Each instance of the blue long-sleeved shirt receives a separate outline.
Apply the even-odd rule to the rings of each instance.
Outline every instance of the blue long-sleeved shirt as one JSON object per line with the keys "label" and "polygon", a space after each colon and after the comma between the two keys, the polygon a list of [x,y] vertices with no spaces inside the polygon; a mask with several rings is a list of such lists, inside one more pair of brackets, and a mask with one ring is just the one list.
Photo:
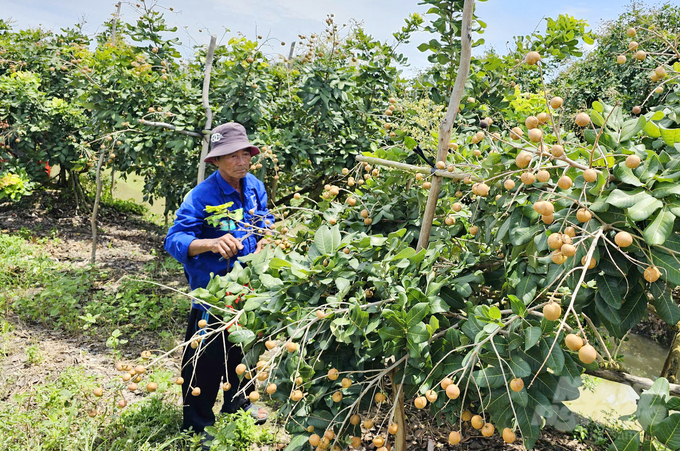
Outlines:
{"label": "blue long-sleeved shirt", "polygon": [[[256,234],[242,240],[243,247],[234,258],[220,260],[221,254],[208,252],[191,257],[187,256],[190,244],[194,239],[211,239],[230,233],[238,239],[247,234],[243,226],[230,219],[223,219],[219,227],[213,227],[205,219],[212,214],[205,211],[207,206],[217,206],[233,202],[229,209],[232,217],[238,218],[242,216],[242,223],[254,225],[261,228],[270,228],[274,223],[274,218],[267,208],[267,195],[263,183],[250,173],[242,181],[243,203],[240,194],[223,179],[218,170],[188,193],[184,201],[176,212],[177,219],[169,230],[164,242],[164,247],[176,260],[184,265],[184,271],[192,290],[201,287],[206,288],[211,278],[211,274],[224,275],[232,269],[237,257],[247,255],[256,251],[257,241],[262,237]],[[204,309],[201,305],[194,304],[194,307]]]}

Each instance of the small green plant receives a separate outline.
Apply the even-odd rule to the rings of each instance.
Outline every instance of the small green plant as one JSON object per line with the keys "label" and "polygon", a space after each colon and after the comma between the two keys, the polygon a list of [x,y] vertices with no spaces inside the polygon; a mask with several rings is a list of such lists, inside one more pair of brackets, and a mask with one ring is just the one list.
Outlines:
{"label": "small green plant", "polygon": [[9,198],[10,200],[15,202],[21,199],[21,197],[30,195],[35,185],[26,175],[25,171],[19,171],[16,173],[6,172],[0,172],[0,200]]}
{"label": "small green plant", "polygon": [[26,348],[25,352],[27,359],[27,363],[30,365],[38,365],[44,360],[44,356],[37,343],[34,343]]}
{"label": "small green plant", "polygon": [[252,444],[262,444],[271,443],[274,437],[270,432],[263,428],[256,425],[255,421],[249,413],[244,411],[241,411],[236,413],[224,415],[220,417],[214,426],[208,427],[205,430],[214,437],[209,443],[211,451],[244,451],[250,449]]}
{"label": "small green plant", "polygon": [[129,341],[121,338],[122,333],[119,329],[115,329],[106,341],[106,346],[112,349],[112,353],[118,358],[120,357],[120,352],[118,349],[119,346],[125,344]]}

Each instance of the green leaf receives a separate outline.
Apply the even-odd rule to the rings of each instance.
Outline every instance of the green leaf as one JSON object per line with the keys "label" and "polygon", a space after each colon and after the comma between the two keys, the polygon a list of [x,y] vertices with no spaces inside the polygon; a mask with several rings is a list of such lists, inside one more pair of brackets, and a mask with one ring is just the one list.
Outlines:
{"label": "green leaf", "polygon": [[680,142],[680,129],[667,129],[660,126],[659,128],[661,137],[667,145],[673,147],[673,145]]}
{"label": "green leaf", "polygon": [[647,195],[649,197],[646,197],[637,202],[627,210],[627,215],[631,220],[636,221],[641,221],[645,220],[650,216],[657,210],[663,206],[663,203],[659,200]]}
{"label": "green leaf", "polygon": [[640,443],[640,436],[641,432],[633,430],[626,430],[618,433],[614,442],[609,448],[609,451],[639,451]]}
{"label": "green leaf", "polygon": [[542,331],[540,327],[530,327],[525,330],[525,352],[537,344],[542,335]]}
{"label": "green leaf", "polygon": [[342,241],[338,225],[331,228],[323,224],[317,231],[314,238],[314,245],[321,255],[329,256],[334,255],[337,250],[340,246]]}
{"label": "green leaf", "polygon": [[410,258],[414,256],[416,254],[415,249],[414,249],[410,247],[405,247],[407,248],[402,249],[399,253],[387,261],[392,261]]}
{"label": "green leaf", "polygon": [[537,277],[533,275],[528,275],[528,276],[521,278],[516,288],[516,296],[526,305],[532,301],[537,289],[537,283],[536,281]]}
{"label": "green leaf", "polygon": [[309,439],[309,435],[295,435],[291,440],[288,445],[283,451],[300,451],[304,449],[307,444]]}
{"label": "green leaf", "polygon": [[431,336],[429,332],[425,323],[420,322],[409,328],[407,332],[407,340],[412,343],[417,344],[423,343],[427,341]]}
{"label": "green leaf", "polygon": [[641,426],[647,431],[652,427],[664,420],[668,414],[665,404],[665,400],[669,395],[669,382],[664,378],[658,378],[654,383],[650,389],[642,393],[639,400],[636,415]]}
{"label": "green leaf", "polygon": [[473,377],[478,386],[484,388],[499,388],[505,384],[505,379],[501,370],[499,367],[491,366],[473,372]]}
{"label": "green leaf", "polygon": [[632,191],[625,191],[617,189],[614,189],[607,198],[606,203],[619,208],[629,208],[635,205],[645,199],[654,199],[648,192],[642,189],[636,189]]}
{"label": "green leaf", "polygon": [[419,303],[415,305],[408,311],[406,319],[406,326],[409,330],[425,318],[429,312],[429,307],[428,303]]}
{"label": "green leaf", "polygon": [[617,278],[609,276],[609,277],[597,275],[596,280],[598,292],[602,299],[613,308],[619,310],[622,305],[622,297],[618,287]]}
{"label": "green leaf", "polygon": [[241,329],[228,333],[228,339],[231,343],[240,344],[246,344],[250,342],[255,339],[255,335],[253,331],[246,329]]}
{"label": "green leaf", "polygon": [[[678,254],[672,255],[657,247],[651,247],[651,254],[653,264],[659,267],[661,272],[661,278],[675,285],[680,285],[680,257]],[[680,239],[677,233],[671,235],[663,245],[677,252],[679,251],[672,246]]]}
{"label": "green leaf", "polygon": [[634,174],[632,169],[625,165],[625,163],[618,163],[614,168],[614,173],[615,177],[621,181],[630,185],[639,187],[644,185],[644,183],[640,181],[638,177]]}
{"label": "green leaf", "polygon": [[665,283],[661,281],[658,281],[651,284],[651,291],[654,298],[653,304],[660,317],[669,325],[674,325],[680,322],[680,308],[675,302],[670,287]]}
{"label": "green leaf", "polygon": [[659,423],[654,429],[654,436],[667,448],[673,450],[680,449],[680,414],[675,413],[671,415]]}
{"label": "green leaf", "polygon": [[515,377],[524,378],[522,377],[527,377],[531,375],[531,368],[529,364],[524,360],[517,356],[509,358],[508,363],[510,368]]}
{"label": "green leaf", "polygon": [[673,231],[673,227],[676,217],[668,208],[664,207],[657,215],[655,219],[644,229],[643,236],[647,244],[651,246],[662,245]]}

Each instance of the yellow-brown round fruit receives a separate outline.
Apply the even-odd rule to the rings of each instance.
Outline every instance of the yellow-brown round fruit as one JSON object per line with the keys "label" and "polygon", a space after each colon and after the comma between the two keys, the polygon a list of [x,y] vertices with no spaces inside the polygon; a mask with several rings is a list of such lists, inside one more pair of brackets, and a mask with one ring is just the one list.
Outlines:
{"label": "yellow-brown round fruit", "polygon": [[445,224],[449,226],[455,224],[455,218],[452,216],[447,216],[445,219]]}
{"label": "yellow-brown round fruit", "polygon": [[352,384],[353,383],[351,379],[347,378],[343,378],[341,382],[342,387],[346,389],[347,388],[349,388]]}
{"label": "yellow-brown round fruit", "polygon": [[524,185],[532,185],[535,181],[535,177],[532,172],[526,171],[521,174],[520,179]]}
{"label": "yellow-brown round fruit", "polygon": [[[588,263],[588,269],[593,269],[597,264],[597,262],[595,258],[593,257],[592,256]],[[588,256],[583,256],[581,260],[581,264],[582,266],[586,266],[586,257]]]}
{"label": "yellow-brown round fruit", "polygon": [[548,245],[551,249],[556,250],[561,249],[563,242],[561,234],[557,233],[553,233],[548,237],[547,241]]}
{"label": "yellow-brown round fruit", "polygon": [[588,114],[583,112],[577,114],[575,118],[575,122],[578,126],[583,127],[588,126],[590,123],[590,118]]}
{"label": "yellow-brown round fruit", "polygon": [[625,161],[625,165],[630,168],[633,169],[637,168],[640,165],[641,161],[640,157],[636,155],[629,155],[626,159]]}
{"label": "yellow-brown round fruit", "polygon": [[360,437],[354,436],[351,440],[352,444],[350,445],[355,448],[360,448],[362,444],[362,441]]}
{"label": "yellow-brown round fruit", "polygon": [[273,383],[270,383],[266,388],[266,392],[270,395],[274,394],[275,393],[277,389],[277,385]]}
{"label": "yellow-brown round fruit", "polygon": [[571,238],[574,238],[576,235],[576,231],[574,227],[570,226],[566,228],[565,229],[564,234],[565,234]]}
{"label": "yellow-brown round fruit", "polygon": [[459,432],[455,431],[451,431],[449,435],[448,440],[450,445],[455,445],[459,444],[461,440],[461,436]]}
{"label": "yellow-brown round fruit", "polygon": [[368,218],[364,219],[364,223],[367,227],[368,226],[372,224],[372,220],[371,218]]}
{"label": "yellow-brown round fruit", "polygon": [[99,387],[97,387],[93,392],[94,396],[99,397],[103,396],[103,388]]}
{"label": "yellow-brown round fruit", "polygon": [[364,420],[363,427],[368,430],[370,430],[372,427],[373,429],[374,424],[373,420],[369,419],[368,418],[365,422]]}
{"label": "yellow-brown round fruit", "polygon": [[287,351],[292,353],[297,351],[299,347],[299,346],[297,343],[293,342],[288,342],[287,341],[286,346]]}
{"label": "yellow-brown round fruit", "polygon": [[532,159],[532,154],[528,152],[524,151],[522,151],[517,154],[515,161],[515,164],[520,168],[526,168],[530,163]]}
{"label": "yellow-brown round fruit", "polygon": [[645,60],[647,55],[645,51],[639,50],[635,53],[635,58],[636,60],[641,61]]}
{"label": "yellow-brown round fruit", "polygon": [[576,351],[580,350],[583,346],[584,344],[583,339],[579,336],[575,334],[568,334],[565,338],[565,343],[568,349],[572,351]]}
{"label": "yellow-brown round fruit", "polygon": [[622,230],[615,235],[614,240],[616,244],[620,247],[624,248],[630,246],[633,242],[633,238],[631,234]]}
{"label": "yellow-brown round fruit", "polygon": [[231,384],[229,382],[225,382],[222,387],[223,391],[229,391],[231,388]]}
{"label": "yellow-brown round fruit", "polygon": [[207,320],[203,319],[202,319],[198,321],[198,326],[199,328],[203,328],[207,326],[208,324]]}
{"label": "yellow-brown round fruit", "polygon": [[357,199],[353,197],[349,197],[347,200],[348,205],[353,206],[355,206],[357,203]]}
{"label": "yellow-brown round fruit", "polygon": [[153,382],[151,382],[147,384],[147,391],[151,392],[155,392],[156,391],[158,387],[157,383]]}
{"label": "yellow-brown round fruit", "polygon": [[241,363],[236,366],[235,371],[238,375],[243,375],[245,372],[247,368],[246,369],[246,365]]}
{"label": "yellow-brown round fruit", "polygon": [[460,395],[460,390],[459,388],[456,384],[452,383],[446,387],[446,394],[449,399],[457,399]]}
{"label": "yellow-brown round fruit", "polygon": [[386,397],[382,392],[379,392],[375,394],[374,399],[376,403],[381,403],[385,402],[387,398]]}
{"label": "yellow-brown round fruit", "polygon": [[137,365],[134,370],[137,374],[141,374],[145,373],[146,370],[144,366],[140,365]]}
{"label": "yellow-brown round fruit", "polygon": [[485,137],[485,136],[484,132],[480,131],[478,131],[475,136],[478,142],[483,140]]}
{"label": "yellow-brown round fruit", "polygon": [[436,401],[438,397],[437,393],[433,390],[427,390],[425,394],[426,397],[428,401],[433,403],[434,402]]}
{"label": "yellow-brown round fruit", "polygon": [[339,375],[339,373],[337,369],[333,368],[329,370],[327,376],[331,381],[334,381],[338,379]]}
{"label": "yellow-brown round fruit", "polygon": [[560,305],[556,303],[551,301],[543,307],[543,313],[546,320],[551,321],[555,321],[560,318],[562,310]]}
{"label": "yellow-brown round fruit", "polygon": [[529,135],[529,139],[533,142],[540,142],[543,137],[543,131],[537,128],[532,128],[534,129],[530,129],[528,135]]}
{"label": "yellow-brown round fruit", "polygon": [[547,112],[542,112],[537,115],[537,118],[540,124],[545,124],[549,122],[550,121],[550,117]]}
{"label": "yellow-brown round fruit", "polygon": [[577,211],[577,212],[576,216],[578,221],[584,223],[589,221],[592,217],[592,215],[589,210],[585,209],[586,208],[582,208]]}
{"label": "yellow-brown round fruit", "polygon": [[380,436],[376,436],[373,440],[373,445],[377,448],[384,446],[385,440],[384,438]]}
{"label": "yellow-brown round fruit", "polygon": [[504,428],[503,432],[502,433],[502,437],[505,443],[511,444],[512,443],[516,440],[516,436],[514,432],[509,428]]}
{"label": "yellow-brown round fruit", "polygon": [[360,422],[360,416],[357,414],[353,414],[350,418],[350,423],[355,426],[359,424]]}
{"label": "yellow-brown round fruit", "polygon": [[477,192],[476,194],[480,195],[482,197],[486,197],[488,194],[490,189],[488,185],[484,183],[479,183],[477,187]]}
{"label": "yellow-brown round fruit", "polygon": [[576,248],[571,244],[563,244],[563,245],[560,250],[563,255],[567,257],[571,257],[575,255],[576,251]]}
{"label": "yellow-brown round fruit", "polygon": [[317,434],[313,434],[308,438],[309,443],[312,447],[316,447],[320,445],[321,440],[320,436]]}
{"label": "yellow-brown round fruit", "polygon": [[520,392],[524,387],[524,383],[522,379],[520,378],[516,378],[511,380],[510,385],[511,390],[515,392]]}
{"label": "yellow-brown round fruit", "polygon": [[638,42],[634,41],[630,41],[629,44],[628,49],[631,50],[636,50],[638,47],[639,46]]}
{"label": "yellow-brown round fruit", "polygon": [[276,342],[272,340],[267,340],[265,343],[266,348],[269,350],[271,350],[276,347]]}
{"label": "yellow-brown round fruit", "polygon": [[539,61],[540,61],[541,57],[539,53],[535,51],[532,51],[527,54],[525,58],[525,62],[530,65],[535,65]]}
{"label": "yellow-brown round fruit", "polygon": [[565,176],[560,177],[558,181],[558,186],[562,189],[566,190],[571,188],[573,182],[571,178],[565,175]]}
{"label": "yellow-brown round fruit", "polygon": [[632,27],[631,27],[627,29],[626,33],[628,37],[632,37],[636,36],[636,29]]}
{"label": "yellow-brown round fruit", "polygon": [[422,188],[428,190],[432,187],[431,182],[427,181],[426,181],[422,184]]}
{"label": "yellow-brown round fruit", "polygon": [[553,157],[558,158],[564,155],[564,149],[562,145],[556,145],[558,144],[551,146],[551,153]]}
{"label": "yellow-brown round fruit", "polygon": [[627,59],[625,55],[618,55],[616,59],[616,61],[618,64],[622,64],[626,63]]}
{"label": "yellow-brown round fruit", "polygon": [[540,182],[544,183],[549,181],[550,179],[550,173],[546,170],[539,170],[536,175],[536,179]]}
{"label": "yellow-brown round fruit", "polygon": [[446,164],[445,162],[440,160],[441,161],[437,161],[436,166],[436,168],[442,170],[446,168]]}
{"label": "yellow-brown round fruit", "polygon": [[560,250],[555,250],[555,251],[551,253],[551,261],[556,264],[560,265],[566,262],[567,258],[567,257],[562,254]]}
{"label": "yellow-brown round fruit", "polygon": [[414,400],[414,404],[417,409],[423,409],[426,407],[427,403],[427,399],[423,396],[419,396]]}
{"label": "yellow-brown round fruit", "polygon": [[495,427],[490,423],[485,423],[483,427],[482,428],[481,432],[484,437],[488,437],[492,436],[495,430]]}
{"label": "yellow-brown round fruit", "polygon": [[201,389],[198,387],[194,387],[192,390],[192,395],[195,396],[199,396],[201,393]]}
{"label": "yellow-brown round fruit", "polygon": [[520,140],[523,135],[523,130],[518,127],[513,127],[510,132],[510,135],[511,139],[516,140]]}
{"label": "yellow-brown round fruit", "polygon": [[470,226],[469,233],[472,235],[476,235],[478,233],[479,229],[479,227],[477,226],[472,226],[471,228]]}
{"label": "yellow-brown round fruit", "polygon": [[504,182],[504,187],[506,190],[510,190],[514,189],[515,185],[515,182],[511,179],[506,179]]}
{"label": "yellow-brown round fruit", "polygon": [[460,212],[462,208],[462,204],[458,202],[457,202],[452,205],[452,209],[456,212]]}
{"label": "yellow-brown round fruit", "polygon": [[633,107],[632,112],[633,114],[638,115],[641,113],[641,106],[637,105]]}
{"label": "yellow-brown round fruit", "polygon": [[96,417],[98,413],[96,409],[90,409],[88,412],[88,416],[92,417],[92,418]]}
{"label": "yellow-brown round fruit", "polygon": [[535,116],[528,116],[525,120],[525,125],[529,130],[534,129],[539,126],[539,121],[537,117]]}
{"label": "yellow-brown round fruit", "polygon": [[298,390],[295,390],[291,393],[290,398],[290,399],[296,402],[301,400],[303,398],[303,394],[302,391]]}
{"label": "yellow-brown round fruit", "polygon": [[440,383],[440,387],[445,390],[453,383],[452,379],[448,377],[445,377]]}
{"label": "yellow-brown round fruit", "polygon": [[651,283],[655,282],[656,281],[660,278],[661,274],[659,269],[655,266],[648,266],[644,271],[644,276],[645,280]]}
{"label": "yellow-brown round fruit", "polygon": [[595,170],[588,168],[590,169],[586,169],[583,173],[583,177],[585,181],[591,183],[591,182],[595,182],[597,179],[597,173]]}
{"label": "yellow-brown round fruit", "polygon": [[558,96],[554,96],[550,101],[550,104],[551,108],[555,109],[559,109],[563,104],[563,102],[564,102],[562,98]]}
{"label": "yellow-brown round fruit", "polygon": [[339,392],[335,392],[332,396],[332,400],[337,403],[341,402],[343,397],[343,396],[342,392],[338,391]]}
{"label": "yellow-brown round fruit", "polygon": [[175,384],[178,385],[183,385],[184,381],[185,380],[181,377],[179,377],[175,380]]}
{"label": "yellow-brown round fruit", "polygon": [[478,430],[482,428],[484,424],[484,421],[481,416],[477,415],[476,415],[472,417],[470,421],[473,428]]}
{"label": "yellow-brown round fruit", "polygon": [[251,402],[255,402],[259,400],[260,397],[259,392],[255,391],[253,391],[248,396]]}
{"label": "yellow-brown round fruit", "polygon": [[473,415],[472,414],[469,410],[465,410],[461,415],[461,419],[464,421],[470,421]]}
{"label": "yellow-brown round fruit", "polygon": [[578,352],[579,358],[584,364],[589,364],[595,361],[597,357],[597,353],[595,349],[590,344],[586,344],[580,348]]}
{"label": "yellow-brown round fruit", "polygon": [[122,400],[118,401],[117,405],[119,408],[123,408],[126,407],[127,403],[128,402],[124,399],[120,399]]}
{"label": "yellow-brown round fruit", "polygon": [[389,425],[388,429],[388,433],[392,435],[395,435],[398,431],[399,428],[398,425],[399,424],[393,423]]}

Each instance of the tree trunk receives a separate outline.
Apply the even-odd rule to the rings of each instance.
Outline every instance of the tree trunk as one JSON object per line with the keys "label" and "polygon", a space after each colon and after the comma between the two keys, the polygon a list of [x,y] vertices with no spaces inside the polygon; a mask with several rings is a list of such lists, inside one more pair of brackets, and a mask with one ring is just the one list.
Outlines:
{"label": "tree trunk", "polygon": [[101,171],[103,163],[105,152],[102,148],[98,162],[96,174],[96,192],[91,219],[92,240],[91,265],[95,265],[96,261],[97,230],[97,220],[98,208],[102,190]]}
{"label": "tree trunk", "polygon": [[674,326],[674,337],[660,376],[666,378],[671,383],[677,383],[678,379],[680,376],[680,322]]}

